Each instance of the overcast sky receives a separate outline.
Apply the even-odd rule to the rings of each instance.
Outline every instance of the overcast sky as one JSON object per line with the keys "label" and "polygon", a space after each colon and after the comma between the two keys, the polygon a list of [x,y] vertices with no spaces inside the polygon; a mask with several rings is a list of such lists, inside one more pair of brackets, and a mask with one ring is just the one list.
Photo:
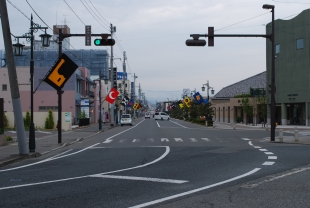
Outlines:
{"label": "overcast sky", "polygon": [[[216,34],[265,34],[265,25],[271,21],[271,13],[267,10],[262,9],[263,4],[275,5],[275,19],[290,19],[309,7],[310,2],[305,0],[288,0],[282,1],[264,0],[138,0],[27,0],[8,0],[7,4],[11,29],[11,33],[18,36],[28,32],[30,22],[24,15],[30,18],[31,12],[34,17],[34,22],[44,26],[44,24],[35,13],[39,15],[50,28],[56,24],[64,24],[65,19],[72,33],[85,33],[85,25],[92,25],[92,33],[108,33],[109,22],[116,26],[116,44],[114,48],[115,56],[122,58],[124,50],[127,54],[127,72],[132,73],[128,77],[133,81],[134,72],[138,77],[136,81],[136,86],[141,84],[142,91],[150,102],[173,100],[180,99],[184,88],[199,91],[203,96],[208,93],[201,91],[202,84],[209,82],[216,92],[227,86],[262,72],[266,70],[266,54],[265,50],[266,40],[262,38],[215,38],[215,47],[187,47],[184,42],[190,38],[190,34],[206,34],[209,26],[214,26]],[[72,46],[76,49],[105,49],[105,47],[85,46],[84,38],[75,37],[70,39]],[[122,70],[122,61],[115,59],[118,70]],[[0,49],[4,49],[3,38],[1,35],[0,44]],[[38,31],[36,35],[42,34]],[[29,5],[33,6],[33,11]],[[51,30],[47,31],[52,34]]]}

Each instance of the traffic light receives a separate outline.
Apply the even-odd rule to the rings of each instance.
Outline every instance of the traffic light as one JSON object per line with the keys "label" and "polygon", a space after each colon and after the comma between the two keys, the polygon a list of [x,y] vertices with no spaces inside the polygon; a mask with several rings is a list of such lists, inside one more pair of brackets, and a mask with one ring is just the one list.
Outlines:
{"label": "traffic light", "polygon": [[189,46],[205,46],[206,45],[206,41],[205,40],[193,39],[189,39],[187,40],[186,41],[186,45]]}
{"label": "traffic light", "polygon": [[208,27],[208,46],[214,46],[214,27]]}
{"label": "traffic light", "polygon": [[113,39],[95,39],[94,42],[95,45],[98,46],[111,46],[115,45],[115,40]]}

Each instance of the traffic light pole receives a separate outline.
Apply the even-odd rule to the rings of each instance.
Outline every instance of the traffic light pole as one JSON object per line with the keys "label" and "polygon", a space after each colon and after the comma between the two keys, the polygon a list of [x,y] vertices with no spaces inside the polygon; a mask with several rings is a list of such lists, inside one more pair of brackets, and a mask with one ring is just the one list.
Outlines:
{"label": "traffic light pole", "polygon": [[187,40],[186,43],[187,46],[205,46],[205,41],[203,42],[204,41],[197,39],[200,37],[208,37],[209,41],[209,46],[214,46],[214,42],[213,38],[216,37],[259,37],[268,38],[271,42],[272,46],[271,59],[272,64],[271,71],[271,101],[270,107],[271,123],[271,141],[275,141],[275,64],[274,57],[275,59],[274,52],[275,52],[274,47],[274,11],[274,7],[272,10],[272,33],[268,35],[254,34],[214,34],[214,29],[213,27],[209,27],[209,35],[207,34],[191,34],[190,37],[193,37],[193,40]]}

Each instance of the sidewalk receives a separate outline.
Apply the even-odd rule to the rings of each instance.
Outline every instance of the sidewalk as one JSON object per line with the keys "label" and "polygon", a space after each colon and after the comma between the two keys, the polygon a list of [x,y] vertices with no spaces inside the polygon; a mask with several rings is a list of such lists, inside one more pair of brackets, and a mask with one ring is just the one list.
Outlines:
{"label": "sidewalk", "polygon": [[[30,153],[26,155],[19,155],[19,151],[18,144],[16,140],[16,133],[13,131],[5,131],[5,134],[12,136],[14,142],[9,142],[9,144],[5,146],[0,146],[0,167],[4,166],[11,163],[27,158],[38,157],[45,154],[58,149],[75,143],[93,136],[107,130],[111,128],[110,123],[105,123],[107,124],[102,124],[102,129],[100,132],[99,129],[98,124],[91,124],[90,126],[82,127],[78,127],[71,130],[73,131],[62,131],[62,143],[58,144],[58,134],[57,130],[49,131],[51,132],[37,131],[35,132],[36,138],[36,148],[34,153]],[[26,131],[26,136],[30,135]],[[28,138],[26,138],[26,139],[28,144]]]}
{"label": "sidewalk", "polygon": [[[278,125],[275,130],[276,134],[275,141],[271,141],[274,143],[278,143],[297,144],[303,144],[310,145],[310,126],[304,126],[296,125],[298,126],[290,125]],[[219,125],[214,128],[220,128],[220,126],[230,127],[232,129],[236,129],[240,128],[245,129],[254,129],[270,131],[270,125],[266,125],[264,128],[261,123],[256,125],[248,124],[249,125],[237,123],[235,124],[216,122],[216,126],[217,124]],[[289,133],[293,135],[291,136],[283,136],[283,133],[282,135],[280,139],[280,129],[284,133]],[[268,137],[264,140],[271,142],[269,137]]]}

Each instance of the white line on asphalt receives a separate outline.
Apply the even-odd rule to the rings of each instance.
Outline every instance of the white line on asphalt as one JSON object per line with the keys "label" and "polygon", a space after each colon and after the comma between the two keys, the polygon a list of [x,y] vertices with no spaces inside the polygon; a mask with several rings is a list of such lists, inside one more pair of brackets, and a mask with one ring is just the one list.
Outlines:
{"label": "white line on asphalt", "polygon": [[114,140],[107,140],[103,142],[101,143],[109,143],[113,141]]}
{"label": "white line on asphalt", "polygon": [[207,138],[200,138],[205,141],[209,142],[211,141]]}
{"label": "white line on asphalt", "polygon": [[[158,158],[151,162],[141,165],[129,168],[113,171],[102,173],[98,173],[103,175],[105,174],[108,174],[117,172],[121,172],[123,171],[135,169],[147,166],[155,163],[161,160],[166,157],[169,153],[170,151],[170,147],[168,146],[151,146],[151,148],[158,147],[165,147],[166,149],[165,153]],[[50,181],[42,182],[27,184],[13,186],[5,187],[0,188],[0,190],[4,190],[8,189],[24,187],[29,186],[39,185],[43,184],[52,183],[58,182],[71,180],[83,178],[89,177],[92,175],[86,175],[88,176],[84,176],[69,178],[63,179]],[[93,146],[100,144],[98,143],[94,145]],[[92,147],[91,145],[90,149]],[[3,171],[5,171],[4,169]]]}
{"label": "white line on asphalt", "polygon": [[180,138],[174,138],[176,142],[182,142],[184,141]]}
{"label": "white line on asphalt", "polygon": [[261,151],[269,151],[266,149],[258,149]]}
{"label": "white line on asphalt", "polygon": [[257,146],[253,146],[253,147],[259,149],[263,147]]}
{"label": "white line on asphalt", "polygon": [[169,139],[167,138],[161,138],[161,141],[164,142],[164,141],[169,142]]}
{"label": "white line on asphalt", "polygon": [[55,158],[68,152],[73,150],[74,149],[70,149],[66,151],[56,155],[49,158],[47,159],[50,159]]}
{"label": "white line on asphalt", "polygon": [[148,141],[146,142],[154,142],[154,138],[150,138],[146,140]]}
{"label": "white line on asphalt", "polygon": [[0,172],[4,172],[8,171],[22,168],[27,167],[38,164],[50,161],[61,158],[69,156],[82,152],[95,146],[99,144],[100,143],[97,143],[88,147],[73,153],[65,155],[55,158],[48,158],[44,160],[34,163],[26,165],[13,168],[8,169],[0,170]]}
{"label": "white line on asphalt", "polygon": [[171,120],[170,121],[184,128],[189,128],[182,125]]}
{"label": "white line on asphalt", "polygon": [[250,141],[247,143],[251,146],[253,146],[252,141]]}
{"label": "white line on asphalt", "polygon": [[52,132],[40,131],[34,131],[36,132],[48,134],[52,134]]}
{"label": "white line on asphalt", "polygon": [[156,122],[157,124],[160,129],[160,126],[157,120]]}
{"label": "white line on asphalt", "polygon": [[135,139],[131,142],[139,142],[141,140],[137,139]]}
{"label": "white line on asphalt", "polygon": [[194,138],[188,138],[193,142],[199,142]]}
{"label": "white line on asphalt", "polygon": [[269,152],[263,152],[267,155],[273,155],[275,153]]}
{"label": "white line on asphalt", "polygon": [[243,140],[250,140],[252,139],[244,138],[240,138]]}
{"label": "white line on asphalt", "polygon": [[268,156],[268,159],[277,159],[277,156]]}
{"label": "white line on asphalt", "polygon": [[102,143],[110,143],[106,141],[110,141],[111,139],[112,138],[123,133],[132,129],[139,125],[141,122],[145,121],[145,119],[141,121],[132,127],[123,131],[112,136],[106,139],[107,140]]}
{"label": "white line on asphalt", "polygon": [[177,198],[201,191],[227,183],[243,178],[252,174],[253,174],[261,169],[262,168],[256,168],[246,173],[235,177],[227,180],[223,181],[207,186],[196,189],[178,194],[163,198],[152,201],[138,205],[129,208],[140,208],[156,204],[169,200]]}
{"label": "white line on asphalt", "polygon": [[261,165],[272,165],[276,162],[272,162],[266,161],[268,162],[265,162]]}
{"label": "white line on asphalt", "polygon": [[91,177],[107,178],[118,179],[134,180],[138,180],[154,182],[171,183],[180,184],[188,182],[189,181],[182,180],[164,179],[157,178],[139,177],[127,176],[123,176],[107,175],[98,174],[94,175],[89,176]]}

